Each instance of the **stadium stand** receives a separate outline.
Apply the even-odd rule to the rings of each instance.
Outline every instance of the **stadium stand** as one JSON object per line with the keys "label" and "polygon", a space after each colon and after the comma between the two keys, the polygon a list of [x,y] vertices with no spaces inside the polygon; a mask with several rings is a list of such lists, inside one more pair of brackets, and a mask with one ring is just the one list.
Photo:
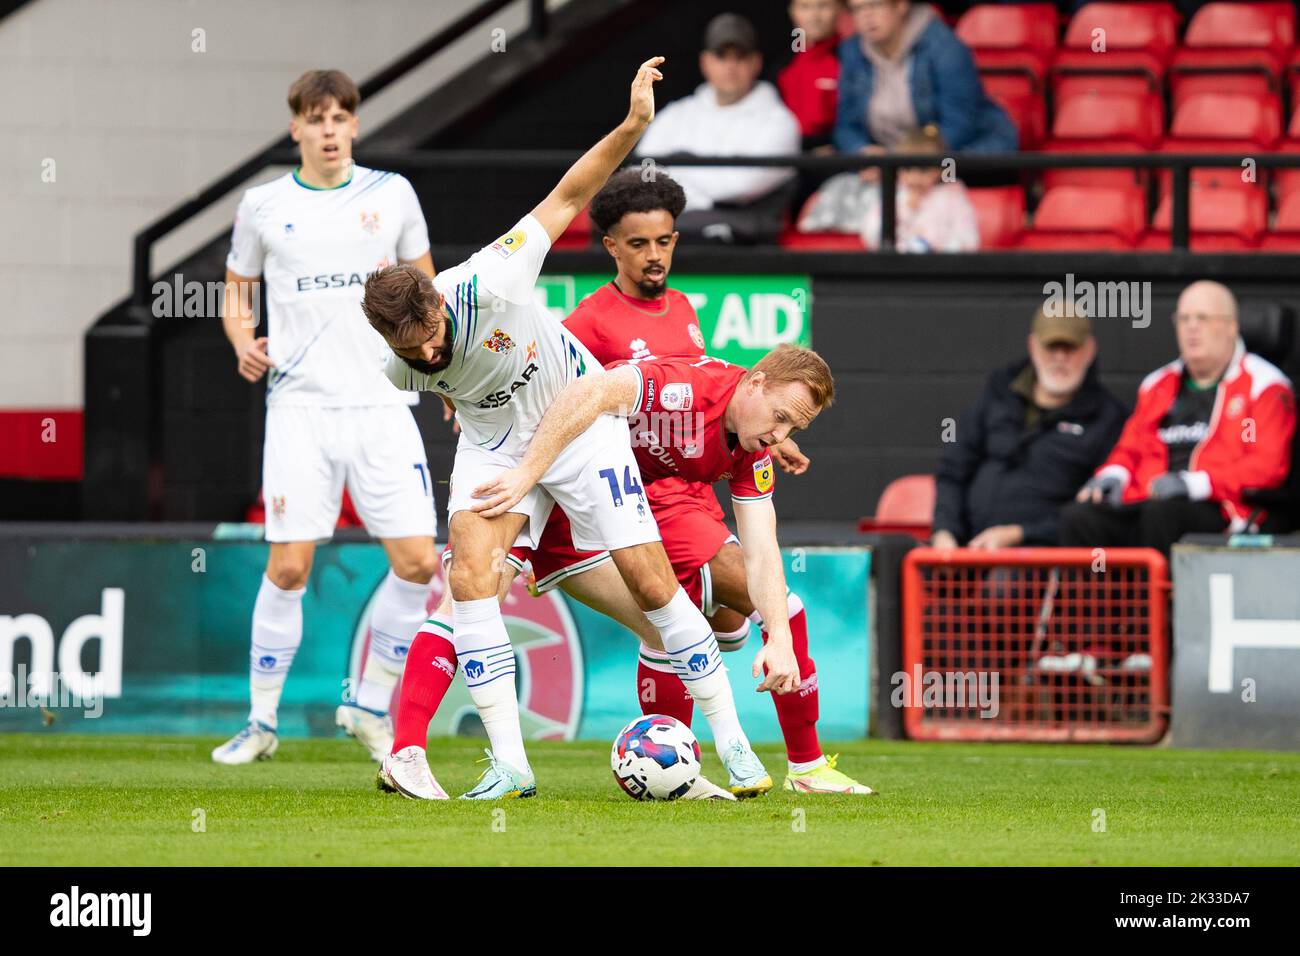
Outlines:
{"label": "stadium stand", "polygon": [[[835,467],[815,469],[784,493],[794,518],[855,520],[894,477],[933,468],[933,451],[913,437],[957,403],[964,387],[1000,351],[985,342],[1008,335],[1048,282],[1072,273],[1153,282],[1156,315],[1178,286],[1206,271],[1194,256],[1256,245],[1255,255],[1215,260],[1236,288],[1284,297],[1293,266],[1279,257],[1300,243],[1295,206],[1285,199],[1296,179],[1267,167],[1269,142],[1300,160],[1296,121],[1282,139],[1278,93],[1220,104],[1221,116],[1190,95],[1166,136],[1160,112],[1169,76],[1156,93],[1140,93],[1100,71],[1081,72],[1091,17],[1107,30],[1106,65],[1145,61],[1153,73],[1176,49],[1175,18],[1168,3],[1094,3],[1067,18],[1053,5],[977,4],[957,20],[957,34],[971,44],[984,77],[1034,75],[1052,132],[1043,154],[1019,154],[1002,171],[1020,183],[970,189],[984,252],[911,261],[865,251],[858,236],[782,234],[779,245],[709,249],[679,245],[674,267],[684,273],[806,275],[817,305],[813,341],[841,356],[855,408],[903,407],[897,415],[832,411],[833,437],[810,436],[810,451]],[[679,63],[693,64],[703,27],[726,3],[670,4],[674,29],[637,18],[631,3],[604,5],[573,0],[542,30],[516,38],[524,56],[479,62],[432,88],[420,106],[377,128],[359,145],[359,159],[407,174],[427,206],[436,263],[456,262],[484,237],[497,234],[619,109],[618,96],[589,61],[592,52],[632,59],[649,43]],[[225,350],[209,329],[139,317],[154,277],[178,271],[217,278],[228,235],[176,263],[150,264],[148,253],[169,230],[270,162],[289,162],[279,142],[146,232],[137,243],[133,298],[107,311],[86,340],[86,475],[73,506],[100,517],[219,518],[240,514],[257,492],[258,463],[243,449],[261,438],[261,397],[224,381]],[[1258,183],[1272,182],[1278,217],[1272,229],[1259,229],[1259,198],[1202,200],[1207,181],[1240,179],[1240,169],[1196,166],[1181,219],[1175,177],[1152,171],[1191,148],[1259,157]],[[559,242],[547,266],[560,275],[604,272],[608,258],[580,221]],[[1116,394],[1126,395],[1167,348],[1151,336],[1118,350],[1102,373]],[[789,22],[781,5],[752,14],[773,70],[788,59]],[[421,408],[432,468],[445,470],[452,452],[432,414]],[[1143,174],[1070,165],[1067,156],[1132,158],[1145,167]],[[687,94],[700,80],[692,68],[668,74],[661,102]],[[217,458],[188,429],[197,415],[228,456]],[[844,171],[847,156],[804,159],[806,170]],[[845,469],[861,476],[860,493],[846,497],[833,477]],[[979,336],[952,327],[952,310],[968,313]],[[197,396],[184,381],[197,374],[220,384]],[[1190,241],[1193,257],[1175,260],[1160,250]],[[908,338],[882,317],[909,313]],[[994,168],[958,155],[961,174]],[[1151,197],[1139,185],[1148,178],[1163,187]],[[1059,165],[1056,171],[1029,162],[1041,157]]]}

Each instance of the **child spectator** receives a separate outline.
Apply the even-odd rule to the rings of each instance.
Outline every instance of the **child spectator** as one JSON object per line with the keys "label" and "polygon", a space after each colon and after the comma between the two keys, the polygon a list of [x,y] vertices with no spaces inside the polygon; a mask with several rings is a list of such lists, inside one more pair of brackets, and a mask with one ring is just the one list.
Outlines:
{"label": "child spectator", "polygon": [[[943,181],[943,170],[937,166],[899,169],[896,197],[896,248],[903,252],[951,252],[972,251],[978,248],[978,220],[961,181]],[[857,173],[843,173],[829,179],[797,225],[801,232],[839,232],[860,234],[867,249],[879,249],[881,225],[881,194],[878,181],[864,182]],[[894,151],[905,154],[941,156],[946,152],[942,136],[935,126],[907,131],[900,139]]]}

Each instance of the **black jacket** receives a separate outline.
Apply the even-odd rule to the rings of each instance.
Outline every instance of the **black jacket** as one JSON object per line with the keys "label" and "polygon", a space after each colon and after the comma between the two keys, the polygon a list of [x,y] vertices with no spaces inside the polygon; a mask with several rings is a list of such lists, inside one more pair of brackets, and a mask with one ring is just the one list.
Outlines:
{"label": "black jacket", "polygon": [[934,531],[949,530],[962,545],[991,525],[1020,524],[1024,529],[1024,545],[1052,546],[1058,544],[1059,512],[1100,465],[1120,435],[1128,410],[1099,382],[1094,361],[1072,402],[1061,408],[1042,412],[1036,425],[1027,432],[1024,427],[1027,401],[1010,387],[1029,362],[1027,358],[992,374],[979,400],[958,420],[954,442],[946,444],[937,473]]}

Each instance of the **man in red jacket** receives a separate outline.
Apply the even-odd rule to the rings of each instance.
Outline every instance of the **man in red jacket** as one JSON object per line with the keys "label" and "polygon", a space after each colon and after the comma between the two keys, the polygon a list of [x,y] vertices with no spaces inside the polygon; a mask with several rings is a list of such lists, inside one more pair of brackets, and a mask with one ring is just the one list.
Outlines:
{"label": "man in red jacket", "polygon": [[1136,406],[1111,454],[1062,514],[1062,544],[1068,546],[1150,546],[1168,556],[1171,546],[1185,534],[1244,530],[1252,509],[1243,500],[1244,489],[1278,487],[1287,477],[1296,416],[1291,381],[1271,363],[1247,351],[1239,336],[1236,299],[1223,284],[1205,280],[1188,285],[1179,298],[1174,318],[1180,358],[1150,373],[1140,386]]}

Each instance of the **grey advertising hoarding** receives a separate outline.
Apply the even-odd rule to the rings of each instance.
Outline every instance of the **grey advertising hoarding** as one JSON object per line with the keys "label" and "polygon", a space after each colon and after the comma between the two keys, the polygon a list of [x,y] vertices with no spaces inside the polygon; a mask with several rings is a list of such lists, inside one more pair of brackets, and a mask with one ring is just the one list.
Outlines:
{"label": "grey advertising hoarding", "polygon": [[1261,549],[1181,544],[1173,549],[1174,625],[1171,744],[1180,747],[1245,748],[1300,750],[1300,545]]}

